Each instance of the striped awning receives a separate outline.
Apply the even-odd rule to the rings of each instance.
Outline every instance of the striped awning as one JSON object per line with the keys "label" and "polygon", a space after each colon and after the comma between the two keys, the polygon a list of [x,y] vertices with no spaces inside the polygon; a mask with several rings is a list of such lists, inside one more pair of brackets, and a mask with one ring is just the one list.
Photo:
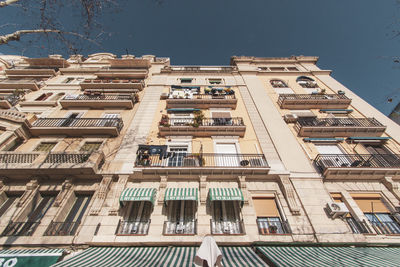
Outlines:
{"label": "striped awning", "polygon": [[303,141],[308,142],[340,142],[344,141],[344,138],[303,138]]}
{"label": "striped awning", "polygon": [[339,266],[383,266],[398,266],[400,261],[400,248],[365,247],[258,247],[257,249],[277,266],[299,267],[308,266],[322,267]]}
{"label": "striped awning", "polygon": [[263,267],[268,265],[249,247],[219,247],[223,256],[222,261],[224,267]]}
{"label": "striped awning", "polygon": [[18,267],[23,266],[38,267],[47,267],[57,262],[59,258],[62,254],[64,250],[62,249],[20,249],[14,250],[11,249],[7,250],[0,250],[0,256],[1,266],[11,266]]}
{"label": "striped awning", "polygon": [[120,202],[133,201],[149,201],[153,203],[154,205],[156,193],[157,190],[154,188],[126,188],[121,194],[120,198]]}
{"label": "striped awning", "polygon": [[165,201],[172,200],[192,200],[197,201],[198,199],[198,188],[167,188],[165,194]]}
{"label": "striped awning", "polygon": [[350,142],[360,142],[364,143],[373,142],[385,142],[393,138],[389,137],[349,137],[346,139]]}
{"label": "striped awning", "polygon": [[98,247],[94,248],[90,248],[69,259],[65,260],[53,265],[53,267],[71,267],[94,266],[130,266],[151,267],[155,266],[160,267],[178,266],[189,267],[193,267],[193,262],[197,248],[195,247]]}
{"label": "striped awning", "polygon": [[209,191],[209,197],[210,201],[225,200],[233,200],[244,201],[243,195],[242,191],[238,188],[210,188]]}

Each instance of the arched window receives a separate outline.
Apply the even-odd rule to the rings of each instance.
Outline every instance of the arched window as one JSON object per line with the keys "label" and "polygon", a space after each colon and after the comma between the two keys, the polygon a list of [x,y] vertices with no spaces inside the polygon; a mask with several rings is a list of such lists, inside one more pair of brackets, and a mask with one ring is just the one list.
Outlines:
{"label": "arched window", "polygon": [[319,87],[318,86],[315,80],[311,78],[305,76],[301,76],[296,79],[296,80],[299,85],[304,88],[304,90],[308,93],[312,93],[317,92]]}
{"label": "arched window", "polygon": [[294,93],[291,88],[289,88],[287,84],[283,81],[278,79],[274,79],[270,80],[270,83],[274,89],[277,94],[292,94]]}

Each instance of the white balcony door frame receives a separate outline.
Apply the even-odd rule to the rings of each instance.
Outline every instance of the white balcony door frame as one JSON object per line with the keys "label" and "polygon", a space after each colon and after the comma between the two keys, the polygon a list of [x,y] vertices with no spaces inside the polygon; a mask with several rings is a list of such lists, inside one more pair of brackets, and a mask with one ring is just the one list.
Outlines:
{"label": "white balcony door frame", "polygon": [[[219,153],[218,150],[218,145],[221,144],[230,144],[234,145],[236,152],[234,153],[239,154],[240,154],[240,148],[238,140],[238,138],[232,137],[213,137],[214,149],[214,153]],[[215,160],[217,166],[240,166],[240,161],[237,157],[237,159],[228,159],[226,160],[222,158],[216,158],[216,162]]]}

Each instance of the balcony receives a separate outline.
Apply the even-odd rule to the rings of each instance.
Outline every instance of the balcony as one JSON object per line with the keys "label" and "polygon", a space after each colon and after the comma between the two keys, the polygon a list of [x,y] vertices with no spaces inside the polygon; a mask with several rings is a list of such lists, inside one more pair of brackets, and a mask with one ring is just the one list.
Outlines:
{"label": "balcony", "polygon": [[92,90],[94,89],[98,91],[113,92],[134,92],[141,91],[144,87],[144,81],[136,79],[126,79],[122,80],[118,79],[87,79],[80,83],[81,89],[86,90]]}
{"label": "balcony", "polygon": [[400,175],[400,154],[319,154],[314,161],[316,165],[321,171],[325,178],[357,178],[361,179],[374,178],[382,178],[385,176],[395,177]]}
{"label": "balcony", "polygon": [[30,129],[30,131],[33,136],[46,135],[64,135],[71,136],[94,135],[101,135],[118,136],[120,132],[123,127],[123,122],[121,118],[38,118],[33,124]]}
{"label": "balcony", "polygon": [[116,234],[119,235],[147,235],[148,233],[151,220],[139,221],[130,221],[120,220],[117,229]]}
{"label": "balcony", "polygon": [[299,136],[306,137],[341,137],[364,136],[370,136],[372,137],[381,136],[387,128],[374,118],[314,118],[302,117],[297,120],[296,126]]}
{"label": "balcony", "polygon": [[80,221],[70,222],[54,222],[52,221],[48,227],[44,234],[44,236],[74,236],[80,224]]}
{"label": "balcony", "polygon": [[237,221],[216,221],[212,219],[210,221],[211,230],[211,234],[214,235],[244,235],[245,233],[243,220]]}
{"label": "balcony", "polygon": [[10,221],[2,233],[2,236],[32,236],[32,235],[40,223],[40,221],[38,222],[14,222]]}
{"label": "balcony", "polygon": [[0,81],[0,91],[5,92],[5,91],[10,92],[12,92],[16,90],[16,89],[27,90],[35,91],[39,90],[40,86],[41,86],[42,82],[37,82],[37,80],[33,79],[7,79]]}
{"label": "balcony", "polygon": [[21,99],[21,98],[15,95],[11,94],[12,95],[0,96],[0,108],[4,109],[8,109],[18,104]]}
{"label": "balcony", "polygon": [[56,71],[54,69],[48,68],[14,68],[12,69],[6,69],[5,72],[8,78],[34,78],[38,79],[49,78],[56,75]]}
{"label": "balcony", "polygon": [[121,108],[132,109],[134,105],[137,101],[137,96],[130,94],[108,94],[90,95],[83,94],[79,95],[68,95],[59,101],[63,109],[83,107],[95,109],[100,109],[112,107]]}
{"label": "balcony", "polygon": [[278,218],[275,219],[277,220],[271,220],[271,218],[258,218],[257,220],[257,224],[259,232],[260,235],[281,234],[291,234],[291,230],[287,221],[282,221]]}
{"label": "balcony", "polygon": [[86,174],[91,175],[96,174],[98,170],[104,162],[104,153],[96,151],[91,153],[87,153],[53,152],[46,153],[40,152],[23,153],[17,152],[8,152],[2,151],[0,154],[0,169],[3,174],[4,175],[16,177],[26,177],[26,173],[33,175],[54,175],[59,174],[64,176],[66,172],[71,175]]}
{"label": "balcony", "polygon": [[169,98],[166,100],[167,108],[197,108],[201,109],[214,108],[230,108],[235,109],[237,104],[237,100],[234,95],[220,95],[216,96],[209,94],[197,94],[190,98]]}
{"label": "balcony", "polygon": [[246,127],[243,122],[243,119],[239,117],[231,118],[207,118],[203,119],[199,122],[194,118],[164,118],[160,122],[159,128],[159,132],[160,136],[168,136],[172,135],[176,136],[179,135],[199,137],[221,136],[238,136],[243,137],[245,133]]}
{"label": "balcony", "polygon": [[352,217],[346,217],[345,220],[350,227],[353,233],[358,234],[372,234],[372,232],[369,227],[365,220],[361,221],[356,220]]}
{"label": "balcony", "polygon": [[278,99],[278,103],[280,108],[289,109],[318,109],[322,108],[344,109],[348,107],[352,100],[346,97],[348,96],[336,94],[280,94]]}
{"label": "balcony", "polygon": [[194,220],[190,221],[179,222],[165,221],[164,223],[163,230],[163,234],[166,235],[196,235],[197,233],[197,220]]}
{"label": "balcony", "polygon": [[396,222],[387,222],[374,221],[370,222],[375,231],[378,235],[400,235],[400,225]]}

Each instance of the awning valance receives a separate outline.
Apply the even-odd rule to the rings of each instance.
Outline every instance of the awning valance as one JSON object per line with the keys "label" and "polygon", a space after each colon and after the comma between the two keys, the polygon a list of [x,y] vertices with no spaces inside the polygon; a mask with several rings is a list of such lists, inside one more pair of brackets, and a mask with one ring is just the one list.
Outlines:
{"label": "awning valance", "polygon": [[167,188],[165,194],[165,201],[172,200],[192,200],[197,201],[198,199],[198,188]]}
{"label": "awning valance", "polygon": [[400,259],[400,248],[365,247],[285,247],[257,247],[257,250],[273,262],[277,266],[303,267],[304,266],[326,267],[335,266],[398,266]]}
{"label": "awning valance", "polygon": [[325,113],[342,113],[344,114],[353,112],[353,109],[320,109],[320,112]]}
{"label": "awning valance", "polygon": [[303,138],[303,141],[308,142],[340,142],[344,141],[344,138]]}
{"label": "awning valance", "polygon": [[268,265],[249,247],[219,247],[223,256],[222,263],[224,267],[248,267],[252,266],[257,267],[263,267]]}
{"label": "awning valance", "polygon": [[389,137],[349,137],[348,136],[347,141],[357,143],[370,143],[368,142],[374,143],[378,143],[385,142],[393,138]]}
{"label": "awning valance", "polygon": [[149,201],[153,203],[154,204],[157,189],[153,188],[126,188],[121,194],[120,198],[120,202],[133,201]]}
{"label": "awning valance", "polygon": [[209,191],[209,197],[210,201],[225,200],[225,201],[229,200],[233,200],[244,201],[243,195],[242,191],[238,188],[210,188]]}
{"label": "awning valance", "polygon": [[170,108],[172,109],[167,109],[167,112],[191,112],[200,111],[200,109],[194,108]]}
{"label": "awning valance", "polygon": [[21,249],[15,250],[9,249],[11,250],[0,250],[0,260],[1,266],[11,266],[18,267],[23,266],[42,267],[47,267],[57,262],[57,261],[62,254],[64,249]]}

